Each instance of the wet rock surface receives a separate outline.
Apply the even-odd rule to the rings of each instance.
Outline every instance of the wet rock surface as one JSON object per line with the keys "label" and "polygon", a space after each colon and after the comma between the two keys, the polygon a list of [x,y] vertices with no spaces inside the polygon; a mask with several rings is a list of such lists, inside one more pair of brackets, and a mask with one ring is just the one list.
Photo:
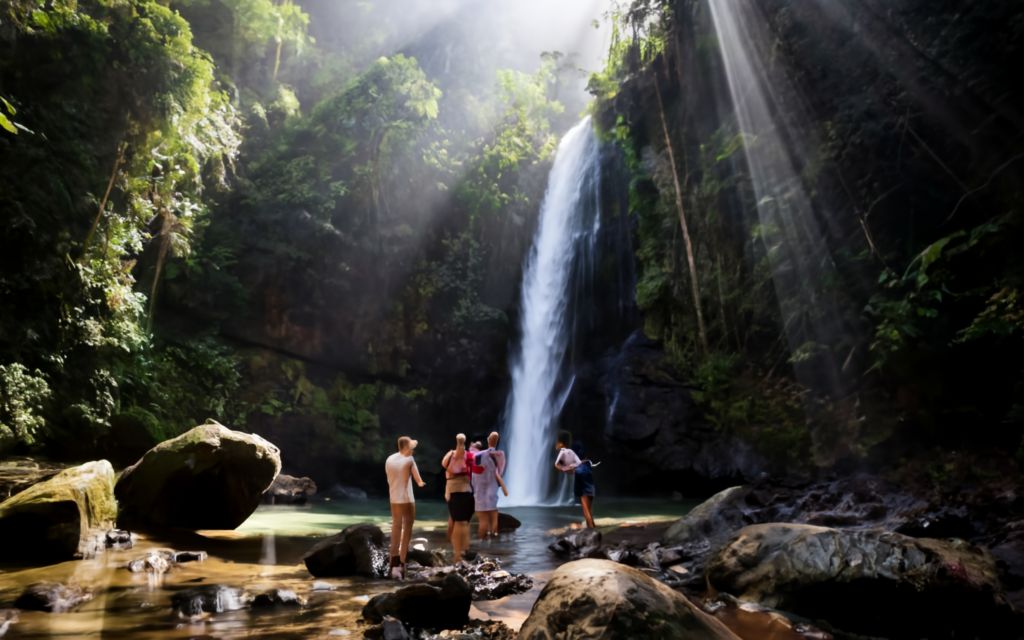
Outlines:
{"label": "wet rock surface", "polygon": [[466,560],[454,565],[444,565],[432,568],[410,566],[407,580],[440,586],[445,578],[452,573],[462,577],[471,587],[473,601],[492,600],[528,591],[533,587],[533,578],[524,574],[515,574],[502,569],[499,560],[478,555],[471,560]]}
{"label": "wet rock surface", "polygon": [[56,561],[94,555],[102,546],[103,532],[112,526],[117,516],[117,505],[114,499],[114,472],[109,462],[101,460],[69,468],[12,496],[0,504],[0,538],[5,542],[0,548],[0,559],[17,562]]}
{"label": "wet rock surface", "polygon": [[124,528],[171,527],[190,529],[234,529],[253,513],[260,502],[261,497],[281,470],[280,452],[276,446],[258,436],[229,429],[218,423],[211,421],[152,448],[137,462],[123,472],[115,487],[115,493],[121,508],[117,523]]}
{"label": "wet rock surface", "polygon": [[512,532],[520,528],[523,524],[516,518],[506,513],[499,512],[498,517],[498,524],[497,524],[499,533],[505,533]]}
{"label": "wet rock surface", "polygon": [[873,475],[860,475],[836,480],[809,483],[775,484],[767,482],[728,489],[717,494],[672,525],[661,540],[667,552],[679,555],[670,562],[663,558],[662,564],[684,566],[698,585],[709,556],[744,526],[765,523],[797,523],[858,530],[878,529],[897,532],[913,537],[957,537],[993,550],[1000,574],[1013,603],[1024,603],[1024,550],[1021,546],[1024,528],[1024,493],[1018,488],[994,483],[970,486],[952,494],[905,486]]}
{"label": "wet rock surface", "polygon": [[294,590],[275,588],[256,595],[252,600],[251,605],[253,609],[271,609],[277,607],[300,607],[305,606],[306,600],[298,595]]}
{"label": "wet rock surface", "polygon": [[186,617],[192,617],[208,613],[214,614],[243,609],[248,605],[250,599],[242,590],[222,585],[205,585],[178,592],[172,595],[171,602],[173,609],[179,614]]}
{"label": "wet rock surface", "polygon": [[95,597],[92,591],[82,586],[65,584],[53,582],[41,582],[28,585],[14,603],[15,607],[25,610],[55,613],[62,613],[70,611]]}
{"label": "wet rock surface", "polygon": [[333,577],[358,576],[382,578],[388,575],[388,551],[384,544],[384,535],[380,528],[371,524],[357,524],[347,527],[340,533],[320,541],[302,558],[310,573],[317,577]]}
{"label": "wet rock surface", "polygon": [[117,529],[111,529],[104,534],[103,542],[106,549],[124,550],[131,549],[134,545],[134,540],[132,534],[128,531]]}
{"label": "wet rock surface", "polygon": [[720,620],[744,638],[756,638],[766,640],[833,640],[832,634],[804,620],[795,620],[792,615],[774,610],[755,603],[745,602],[727,594],[720,594],[714,598],[701,603],[703,609]]}
{"label": "wet rock surface", "polygon": [[282,473],[277,476],[271,485],[262,496],[262,502],[266,504],[306,504],[317,492],[317,484],[309,477],[296,477]]}
{"label": "wet rock surface", "polygon": [[463,627],[456,630],[446,630],[436,633],[420,629],[408,628],[398,620],[387,616],[382,623],[368,628],[364,633],[363,638],[387,640],[402,640],[406,639],[425,640],[516,640],[517,633],[501,621],[488,621],[472,620]]}
{"label": "wet rock surface", "polygon": [[445,575],[438,586],[425,583],[412,584],[401,588],[394,592],[377,595],[366,604],[362,611],[363,617],[372,623],[382,623],[385,618],[389,616],[401,621],[406,626],[437,631],[444,629],[460,629],[468,622],[472,596],[472,588],[464,578],[454,572]]}
{"label": "wet rock surface", "polygon": [[169,549],[156,549],[148,552],[144,555],[130,561],[125,568],[134,573],[151,573],[157,575],[163,574],[177,565],[192,562],[201,562],[206,560],[208,554],[204,551],[176,551]]}
{"label": "wet rock surface", "polygon": [[665,640],[734,640],[738,638],[721,623],[692,603],[684,596],[637,570],[608,560],[585,559],[566,564],[559,568],[545,587],[519,632],[520,640],[546,640],[552,638],[585,638],[610,640],[621,638],[657,638]]}
{"label": "wet rock surface", "polygon": [[597,557],[600,553],[602,542],[602,534],[596,529],[588,529],[572,530],[560,536],[548,547],[551,552],[561,557],[569,559],[578,559],[592,557]]}
{"label": "wet rock surface", "polygon": [[962,541],[915,538],[892,532],[873,530],[856,531],[797,524],[762,524],[744,528],[713,556],[706,569],[710,587],[745,600],[823,620],[844,631],[895,638],[1004,637],[1007,629],[1020,628],[1021,618],[1014,614],[1002,593],[994,561],[986,551]]}

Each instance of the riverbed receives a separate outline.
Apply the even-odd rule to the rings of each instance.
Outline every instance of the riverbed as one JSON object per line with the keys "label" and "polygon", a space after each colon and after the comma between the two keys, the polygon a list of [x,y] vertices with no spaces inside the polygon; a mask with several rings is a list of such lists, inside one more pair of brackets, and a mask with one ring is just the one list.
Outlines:
{"label": "riverbed", "polygon": [[[388,506],[384,500],[323,502],[302,506],[262,506],[235,531],[182,532],[138,535],[132,550],[110,551],[92,559],[32,568],[0,567],[0,602],[9,607],[25,586],[38,581],[70,582],[94,589],[96,597],[70,613],[18,612],[18,621],[11,625],[6,638],[291,638],[362,638],[361,609],[370,596],[396,588],[394,581],[357,578],[313,579],[302,563],[302,555],[322,536],[334,534],[350,524],[373,521],[387,531],[390,524]],[[473,618],[501,620],[518,629],[559,560],[546,549],[555,535],[581,523],[580,507],[558,507],[518,507],[503,510],[521,520],[524,526],[493,541],[474,541],[472,548],[488,557],[497,557],[508,571],[531,574],[536,584],[530,592],[493,601],[474,603]],[[171,596],[182,589],[215,584],[238,588],[253,595],[272,588],[290,589],[309,601],[302,609],[277,608],[264,612],[242,610],[207,616],[197,620],[185,619],[172,612]],[[633,536],[642,538],[647,531],[654,539],[667,523],[686,513],[696,503],[645,499],[606,499],[595,502],[598,527],[627,527]],[[207,551],[206,561],[181,564],[159,579],[125,570],[126,562],[159,548]],[[444,546],[447,512],[440,501],[420,501],[414,537],[428,549]]]}

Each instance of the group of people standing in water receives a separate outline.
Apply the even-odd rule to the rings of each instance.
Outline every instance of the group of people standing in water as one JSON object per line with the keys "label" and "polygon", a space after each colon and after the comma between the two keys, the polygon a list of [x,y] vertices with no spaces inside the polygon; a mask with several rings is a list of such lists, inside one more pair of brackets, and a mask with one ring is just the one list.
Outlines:
{"label": "group of people standing in water", "polygon": [[[487,438],[486,449],[481,442],[466,443],[466,436],[460,433],[456,436],[455,447],[447,452],[440,462],[446,477],[445,496],[449,514],[447,539],[452,543],[454,563],[461,561],[470,544],[470,520],[475,512],[478,519],[478,537],[483,540],[498,534],[498,490],[507,497],[509,493],[503,479],[507,461],[505,453],[497,448],[501,436],[493,431]],[[414,481],[421,488],[425,486],[413,456],[418,441],[403,435],[397,440],[398,451],[387,458],[385,468],[388,483],[392,523],[390,547],[390,575],[395,578],[403,578],[415,515]],[[581,459],[571,448],[572,436],[563,430],[555,441],[557,454],[554,465],[558,471],[574,474],[574,492],[582,507],[587,527],[594,528],[592,505],[595,492],[592,469],[597,463]]]}

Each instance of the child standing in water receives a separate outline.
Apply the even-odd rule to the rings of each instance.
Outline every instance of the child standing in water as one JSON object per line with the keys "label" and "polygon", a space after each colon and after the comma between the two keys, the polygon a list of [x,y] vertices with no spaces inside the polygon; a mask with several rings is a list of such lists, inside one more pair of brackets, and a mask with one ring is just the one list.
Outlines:
{"label": "child standing in water", "polygon": [[557,438],[555,448],[558,453],[554,465],[559,471],[574,474],[574,495],[580,500],[587,527],[595,528],[592,512],[592,506],[595,490],[592,469],[592,464],[590,460],[581,460],[578,456],[570,447],[572,443],[572,435],[567,431],[560,431]]}
{"label": "child standing in water", "polygon": [[389,487],[389,493],[392,522],[390,545],[390,557],[391,577],[400,579],[405,577],[405,569],[409,544],[411,539],[413,523],[415,518],[415,503],[412,484],[414,480],[420,488],[425,486],[412,455],[418,441],[402,435],[397,441],[398,451],[387,458],[385,465],[385,469]]}

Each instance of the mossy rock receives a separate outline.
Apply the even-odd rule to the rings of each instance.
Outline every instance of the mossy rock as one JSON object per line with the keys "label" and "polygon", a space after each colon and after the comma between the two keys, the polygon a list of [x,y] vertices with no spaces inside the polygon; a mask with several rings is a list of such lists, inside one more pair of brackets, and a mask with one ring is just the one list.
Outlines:
{"label": "mossy rock", "polygon": [[609,560],[586,559],[563,564],[553,575],[539,596],[518,635],[521,640],[547,640],[553,638],[591,638],[597,640],[611,640],[619,638],[657,638],[661,640],[741,640],[719,621],[703,611],[686,597],[638,570]]}
{"label": "mossy rock", "polygon": [[277,447],[259,436],[232,430],[218,423],[211,421],[155,446],[133,465],[124,470],[116,484],[115,493],[121,506],[118,522],[121,527],[130,529],[163,528],[206,529],[233,529],[246,520],[259,504],[263,493],[279,474],[281,467],[280,452]]}
{"label": "mossy rock", "polygon": [[0,504],[0,537],[5,543],[0,549],[0,554],[12,560],[42,561],[57,561],[88,555],[92,538],[101,530],[112,527],[117,517],[117,506],[114,496],[114,470],[108,461],[100,460],[67,469],[44,481],[34,485],[15,495]]}
{"label": "mossy rock", "polygon": [[744,600],[811,618],[825,620],[838,629],[852,633],[893,638],[949,637],[1006,638],[1005,629],[1020,628],[1020,616],[1013,612],[1002,591],[995,562],[987,550],[956,539],[915,538],[883,530],[837,529],[804,524],[770,523],[743,527],[708,563],[706,575],[709,587]]}

